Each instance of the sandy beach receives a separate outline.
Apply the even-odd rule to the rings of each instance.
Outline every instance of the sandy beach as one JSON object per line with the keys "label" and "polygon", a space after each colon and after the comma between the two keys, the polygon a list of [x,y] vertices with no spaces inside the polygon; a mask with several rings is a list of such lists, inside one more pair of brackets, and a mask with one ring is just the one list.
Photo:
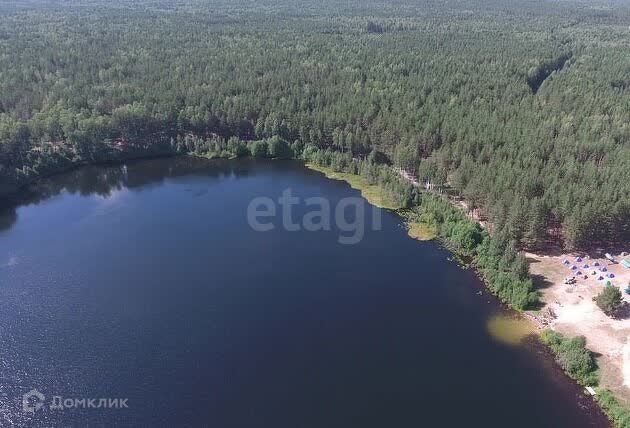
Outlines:
{"label": "sandy beach", "polygon": [[[554,314],[546,319],[550,328],[569,336],[583,335],[586,339],[588,348],[597,354],[597,360],[600,367],[600,386],[611,390],[621,400],[630,405],[630,311],[626,311],[615,319],[604,314],[592,299],[602,291],[607,280],[624,291],[630,282],[630,270],[619,263],[624,257],[620,254],[614,254],[615,264],[601,256],[582,254],[564,254],[549,256],[543,256],[530,253],[526,253],[530,266],[531,273],[541,290],[541,297],[546,306],[540,313]],[[564,278],[576,276],[576,283],[572,285],[564,285]],[[624,301],[630,306],[630,296],[624,293]],[[614,278],[607,278],[611,273]],[[572,270],[573,265],[578,268]]]}

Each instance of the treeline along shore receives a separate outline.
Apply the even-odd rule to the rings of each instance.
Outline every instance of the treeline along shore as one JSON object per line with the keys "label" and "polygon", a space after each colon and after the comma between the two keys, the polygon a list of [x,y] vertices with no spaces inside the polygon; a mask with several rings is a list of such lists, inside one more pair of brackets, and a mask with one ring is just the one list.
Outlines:
{"label": "treeline along shore", "polygon": [[267,0],[256,3],[194,0],[186,3],[116,0],[109,2],[59,1],[56,7],[7,0],[0,9],[0,192],[71,164],[114,158],[139,150],[160,152],[182,135],[258,140],[277,136],[285,140],[364,157],[374,151],[436,190],[451,188],[519,246],[535,250],[553,244],[570,250],[601,243],[630,242],[630,129],[627,121],[630,108],[630,58],[630,10],[622,5],[588,6],[566,3],[472,1],[462,6],[430,2],[399,2],[385,9],[379,2],[302,2]]}
{"label": "treeline along shore", "polygon": [[375,150],[363,158],[355,158],[349,153],[320,149],[313,145],[296,141],[291,144],[280,137],[251,141],[243,141],[236,137],[227,139],[215,135],[203,138],[189,134],[168,140],[156,140],[141,144],[108,143],[99,145],[99,152],[81,153],[77,146],[62,144],[48,144],[28,153],[26,159],[32,164],[16,170],[10,180],[5,181],[7,191],[13,191],[42,177],[67,170],[83,164],[108,162],[145,157],[185,155],[191,155],[209,158],[233,158],[249,156],[256,158],[298,159],[336,171],[361,176],[370,184],[377,185],[385,198],[392,201],[389,207],[403,209],[407,221],[421,223],[436,231],[439,236],[446,239],[452,249],[462,256],[472,260],[494,293],[503,301],[515,309],[522,310],[536,303],[538,298],[530,279],[526,260],[519,254],[515,243],[505,234],[490,234],[444,199],[423,191],[395,172]]}
{"label": "treeline along shore", "polygon": [[[435,235],[476,267],[491,291],[517,311],[536,306],[539,299],[520,251],[557,247],[570,250],[630,242],[630,56],[630,7],[605,3],[472,1],[460,4],[426,1],[414,2],[338,1],[264,0],[254,3],[247,1],[60,0],[54,4],[7,0],[0,7],[0,196],[3,200],[38,179],[82,165],[158,156],[244,157],[297,158],[338,173],[350,174],[380,189],[389,206],[397,208],[419,237]],[[485,230],[441,195],[461,198],[492,230]],[[400,176],[397,170],[406,171],[420,186]]]}
{"label": "treeline along shore", "polygon": [[[458,208],[444,195],[436,194],[416,185],[383,160],[383,156],[374,151],[364,158],[356,158],[350,154],[303,144],[300,140],[291,144],[279,137],[245,142],[234,136],[228,140],[217,136],[203,138],[189,134],[169,141],[135,146],[120,144],[109,145],[95,157],[77,159],[75,149],[59,144],[47,159],[57,159],[41,170],[34,169],[28,174],[21,175],[23,182],[15,181],[12,190],[54,174],[86,164],[112,162],[161,156],[193,156],[210,159],[251,157],[255,158],[296,159],[304,161],[310,168],[322,172],[332,178],[344,179],[360,191],[371,203],[398,213],[410,229],[420,226],[422,231],[431,231],[422,238],[439,238],[450,251],[476,269],[490,291],[508,306],[518,311],[536,308],[541,302],[531,280],[527,261],[519,251],[516,242],[505,233],[490,233],[475,220]],[[541,341],[550,348],[567,374],[579,383],[586,386],[596,386],[598,382],[597,367],[594,356],[587,348],[583,338],[570,339],[550,331],[544,331]],[[597,397],[597,401],[616,427],[627,427],[630,420],[630,412],[608,391],[602,390]]]}

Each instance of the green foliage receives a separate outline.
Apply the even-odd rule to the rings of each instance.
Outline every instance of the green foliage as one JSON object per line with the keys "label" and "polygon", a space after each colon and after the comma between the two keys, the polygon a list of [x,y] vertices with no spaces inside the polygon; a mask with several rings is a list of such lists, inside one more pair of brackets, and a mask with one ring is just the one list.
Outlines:
{"label": "green foliage", "polygon": [[302,158],[303,154],[304,147],[304,143],[300,140],[295,140],[291,145],[291,150],[295,158]]}
{"label": "green foliage", "polygon": [[243,157],[251,155],[247,146],[246,142],[242,141],[237,137],[232,137],[228,140],[227,147],[227,151],[231,153],[234,157]]}
{"label": "green foliage", "polygon": [[353,160],[349,154],[325,150],[319,150],[310,144],[304,148],[303,157],[308,162],[327,167],[339,172],[345,172],[360,175],[372,184],[376,184],[387,192],[390,197],[396,201],[398,206],[413,209],[404,211],[400,214],[411,222],[421,222],[438,230],[439,236],[448,242],[450,248],[460,255],[471,258],[491,290],[504,302],[518,310],[524,310],[538,301],[538,296],[529,277],[528,264],[517,252],[512,241],[499,237],[490,237],[476,222],[472,221],[446,199],[420,190],[394,172],[391,167],[377,163],[375,154],[364,160]]}
{"label": "green foliage", "polygon": [[[548,346],[555,355],[558,363],[571,378],[586,386],[596,386],[598,383],[597,366],[593,355],[586,347],[586,342],[584,337],[567,338],[561,334],[552,330],[545,330],[541,335],[541,341]],[[596,400],[615,428],[626,428],[630,427],[630,410],[622,404],[607,390],[600,390],[595,397]]]}
{"label": "green foliage", "polygon": [[269,147],[266,141],[255,141],[250,144],[250,151],[252,156],[256,158],[264,158],[269,157]]}
{"label": "green foliage", "polygon": [[620,308],[623,302],[623,298],[621,290],[617,287],[611,285],[604,287],[603,291],[599,294],[594,299],[599,307],[603,311],[607,314],[612,314],[619,308]]}
{"label": "green foliage", "polygon": [[293,157],[293,152],[287,141],[284,140],[277,136],[275,136],[268,140],[267,145],[268,143],[269,156],[273,158],[288,159]]}
{"label": "green foliage", "polygon": [[586,342],[584,337],[567,338],[560,334],[552,330],[545,330],[541,336],[542,342],[548,346],[556,356],[556,360],[569,376],[585,386],[594,386],[598,384],[597,369],[597,365],[591,352],[586,347]]}
{"label": "green foliage", "polygon": [[[416,3],[406,0],[388,3],[358,0],[309,2],[284,0],[234,1],[65,0],[56,2],[0,2],[0,195],[36,178],[80,164],[157,155],[193,153],[205,157],[296,157],[340,171],[359,175],[434,226],[455,251],[470,258],[497,297],[520,310],[537,301],[525,261],[515,250],[524,246],[536,248],[553,239],[570,249],[603,241],[630,241],[630,179],[630,130],[628,126],[630,47],[630,11],[620,3],[604,8],[566,2],[505,2],[487,1]],[[392,171],[391,166],[404,169],[434,191],[465,197],[471,209],[480,209],[494,227],[491,237],[443,198],[421,192]],[[567,352],[556,339],[564,355],[562,362],[581,378],[590,363],[578,343],[569,344]]]}
{"label": "green foliage", "polygon": [[477,223],[469,222],[459,222],[451,229],[450,239],[461,249],[470,255],[481,243],[483,239],[482,231]]}
{"label": "green foliage", "polygon": [[316,163],[321,165],[321,163],[317,162],[319,159],[320,152],[318,148],[315,146],[311,144],[307,144],[304,148],[302,152],[302,159],[303,159],[307,162]]}
{"label": "green foliage", "polygon": [[624,406],[614,397],[610,391],[604,390],[597,393],[596,399],[600,406],[607,415],[615,428],[626,428],[630,427],[630,410]]}
{"label": "green foliage", "polygon": [[[619,3],[600,8],[571,3],[486,1],[417,3],[407,0],[387,3],[366,0],[308,2],[281,0],[241,1],[62,0],[54,2],[1,2],[0,17],[0,193],[40,176],[81,163],[167,153],[193,153],[209,157],[246,156],[244,145],[229,142],[232,136],[248,142],[276,137],[290,143],[294,157],[306,147],[340,152],[331,168],[359,168],[353,159],[403,168],[435,191],[463,196],[517,247],[541,247],[552,239],[570,249],[603,241],[630,241],[630,179],[630,133],[627,120],[630,95],[627,72],[630,65],[630,11]],[[359,172],[370,181],[384,179],[392,188],[404,186],[368,166]],[[289,157],[289,150],[276,140],[264,155],[259,144],[256,156]],[[409,189],[399,195],[408,205]],[[459,241],[463,249],[474,244]]]}

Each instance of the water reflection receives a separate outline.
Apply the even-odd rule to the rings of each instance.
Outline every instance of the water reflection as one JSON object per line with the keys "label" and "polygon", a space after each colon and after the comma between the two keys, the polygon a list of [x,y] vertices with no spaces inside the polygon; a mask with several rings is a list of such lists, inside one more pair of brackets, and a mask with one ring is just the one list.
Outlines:
{"label": "water reflection", "polygon": [[[0,239],[0,322],[3,347],[0,410],[7,410],[0,418],[16,426],[305,426],[359,426],[363,428],[389,426],[472,426],[495,427],[541,426],[566,427],[607,426],[604,418],[587,398],[580,402],[581,390],[551,365],[544,371],[546,357],[523,347],[503,346],[488,338],[487,319],[498,312],[490,299],[478,299],[479,280],[446,259],[450,256],[435,244],[411,241],[392,212],[382,211],[382,231],[367,230],[364,240],[352,247],[337,244],[340,231],[313,233],[276,228],[272,233],[260,233],[249,228],[244,214],[253,197],[280,194],[290,187],[299,198],[326,196],[333,204],[358,194],[344,183],[328,180],[289,161],[214,161],[180,158],[86,168],[44,182],[23,197],[23,203],[36,204],[53,195],[61,195],[37,206],[12,209],[21,221]],[[121,412],[90,409],[42,410],[35,416],[22,412],[21,396],[36,387],[50,400],[54,397],[128,397],[130,408]],[[513,418],[526,408],[527,418]]]}
{"label": "water reflection", "polygon": [[149,186],[158,186],[166,180],[189,175],[202,175],[214,178],[219,178],[224,176],[243,177],[251,175],[255,170],[250,167],[256,160],[244,160],[237,162],[226,160],[211,160],[189,157],[176,157],[137,161],[133,161],[122,164],[117,164],[82,167],[69,172],[57,175],[26,187],[19,193],[0,199],[0,231],[9,230],[17,221],[18,217],[17,210],[19,206],[36,204],[64,192],[85,196],[94,195],[109,199],[125,189],[145,188]]}

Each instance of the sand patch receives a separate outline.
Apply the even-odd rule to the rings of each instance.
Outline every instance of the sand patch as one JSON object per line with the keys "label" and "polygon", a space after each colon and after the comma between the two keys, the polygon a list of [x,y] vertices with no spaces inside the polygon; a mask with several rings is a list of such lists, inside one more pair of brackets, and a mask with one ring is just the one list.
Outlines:
{"label": "sand patch", "polygon": [[513,346],[521,344],[524,338],[536,332],[535,326],[527,320],[516,316],[496,315],[489,319],[486,324],[487,330],[491,337],[501,343]]}
{"label": "sand patch", "polygon": [[[600,367],[600,386],[610,389],[625,402],[630,402],[630,319],[614,319],[603,313],[592,299],[603,290],[604,282],[597,279],[602,276],[623,290],[630,281],[630,270],[619,264],[610,263],[606,259],[575,254],[566,254],[555,256],[543,256],[532,254],[526,254],[530,264],[530,269],[540,288],[543,302],[555,313],[556,319],[551,323],[550,327],[568,336],[585,336],[587,343],[587,348],[599,355],[597,359]],[[564,278],[569,276],[577,276],[577,282],[573,285],[564,285]],[[578,276],[570,269],[575,264],[583,274]],[[630,296],[624,293],[625,302],[630,302]],[[581,262],[575,261],[578,256],[583,257]],[[563,264],[564,260],[570,261],[569,265]],[[614,278],[606,278],[611,272]],[[623,258],[617,255],[616,260]],[[605,272],[600,270],[605,267]]]}
{"label": "sand patch", "polygon": [[625,386],[630,388],[630,334],[627,339],[627,343],[623,348],[623,372],[622,370],[624,382],[623,383]]}

